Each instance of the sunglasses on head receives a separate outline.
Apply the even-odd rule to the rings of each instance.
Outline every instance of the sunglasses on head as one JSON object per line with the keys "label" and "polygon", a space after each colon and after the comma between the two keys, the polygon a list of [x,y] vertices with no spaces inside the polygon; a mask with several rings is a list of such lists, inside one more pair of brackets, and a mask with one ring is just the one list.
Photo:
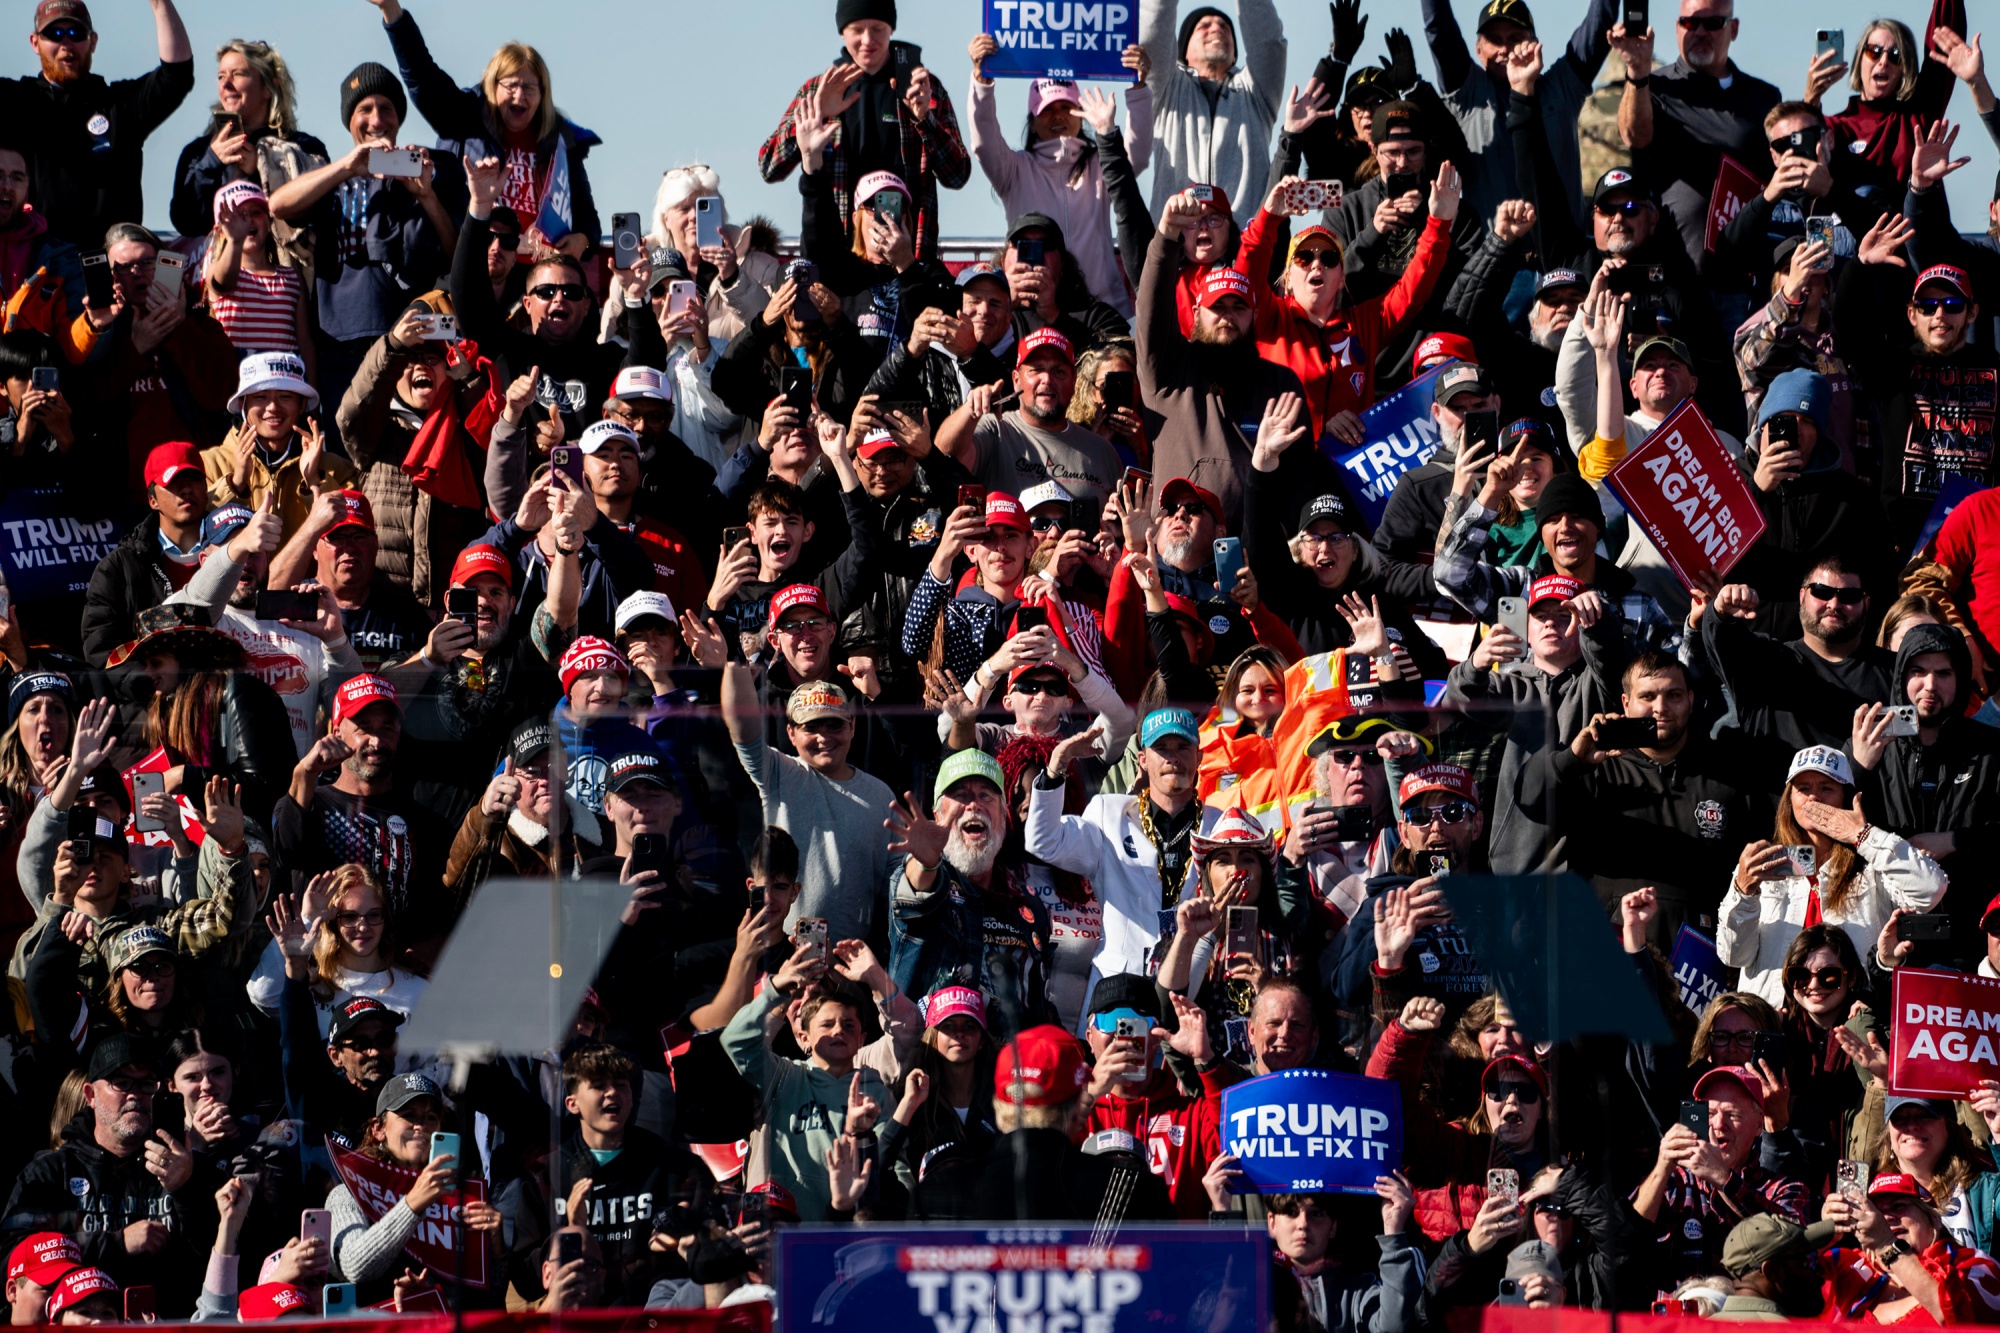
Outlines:
{"label": "sunglasses on head", "polygon": [[1966,298],[1958,296],[1914,297],[1912,303],[1919,312],[1928,315],[1935,315],[1939,313],[1956,314],[1964,310],[1967,304]]}
{"label": "sunglasses on head", "polygon": [[1303,269],[1310,269],[1316,262],[1322,266],[1330,269],[1339,265],[1340,261],[1338,250],[1324,247],[1316,247],[1308,249],[1301,249],[1295,253],[1293,261],[1295,265]]}
{"label": "sunglasses on head", "polygon": [[1789,989],[1802,990],[1815,982],[1823,990],[1838,990],[1846,983],[1846,970],[1837,967],[1814,970],[1801,966],[1787,969],[1786,980]]}
{"label": "sunglasses on head", "polygon": [[1712,33],[1721,31],[1730,21],[1729,16],[1682,16],[1677,19],[1678,26],[1684,30],[1700,30]]}
{"label": "sunglasses on head", "polygon": [[46,40],[69,43],[80,43],[86,41],[90,34],[89,29],[74,23],[55,23],[41,30],[40,35]]}
{"label": "sunglasses on head", "polygon": [[1473,812],[1473,807],[1465,801],[1450,800],[1431,807],[1415,806],[1404,810],[1404,820],[1416,827],[1426,827],[1435,822],[1447,825],[1457,825]]}
{"label": "sunglasses on head", "polygon": [[1866,599],[1868,593],[1861,588],[1836,587],[1815,582],[1806,585],[1807,592],[1816,599],[1822,601],[1835,601],[1842,605],[1856,605]]}
{"label": "sunglasses on head", "polygon": [[542,284],[528,289],[526,294],[546,303],[554,300],[559,296],[566,301],[579,302],[588,296],[588,288],[583,283],[563,283],[561,284]]}
{"label": "sunglasses on head", "polygon": [[1540,1089],[1532,1082],[1510,1079],[1501,1079],[1487,1085],[1484,1091],[1486,1096],[1497,1102],[1504,1102],[1510,1095],[1516,1098],[1521,1106],[1537,1105],[1541,1099]]}
{"label": "sunglasses on head", "polygon": [[1878,61],[1889,63],[1898,64],[1902,62],[1902,54],[1896,47],[1870,43],[1862,48],[1866,54]]}
{"label": "sunglasses on head", "polygon": [[1090,1020],[1093,1028],[1102,1033],[1115,1034],[1121,1020],[1139,1024],[1142,1031],[1149,1031],[1154,1021],[1127,1006],[1092,1014]]}

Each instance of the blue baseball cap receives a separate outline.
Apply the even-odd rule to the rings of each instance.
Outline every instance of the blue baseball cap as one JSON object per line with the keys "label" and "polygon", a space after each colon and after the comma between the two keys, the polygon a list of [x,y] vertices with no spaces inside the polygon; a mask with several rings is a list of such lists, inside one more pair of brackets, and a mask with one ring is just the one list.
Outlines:
{"label": "blue baseball cap", "polygon": [[1770,384],[1759,407],[1756,426],[1760,430],[1771,417],[1784,412],[1794,412],[1809,416],[1823,436],[1829,429],[1832,395],[1830,383],[1823,375],[1801,368],[1795,368],[1780,375]]}
{"label": "blue baseball cap", "polygon": [[1146,716],[1140,727],[1140,742],[1143,748],[1153,748],[1163,738],[1176,736],[1198,747],[1200,743],[1197,720],[1191,711],[1180,708],[1156,709]]}
{"label": "blue baseball cap", "polygon": [[219,506],[211,510],[202,520],[197,544],[198,548],[224,544],[254,517],[252,509],[240,503],[232,503]]}

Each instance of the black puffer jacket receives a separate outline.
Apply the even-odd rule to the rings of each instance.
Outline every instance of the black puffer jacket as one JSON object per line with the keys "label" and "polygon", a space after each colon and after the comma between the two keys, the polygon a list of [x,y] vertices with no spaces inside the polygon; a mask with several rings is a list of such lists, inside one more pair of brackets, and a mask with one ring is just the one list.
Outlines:
{"label": "black puffer jacket", "polygon": [[86,593],[80,627],[84,654],[94,666],[103,667],[109,652],[137,637],[137,617],[139,612],[161,604],[172,591],[161,557],[158,514],[149,514],[95,567]]}

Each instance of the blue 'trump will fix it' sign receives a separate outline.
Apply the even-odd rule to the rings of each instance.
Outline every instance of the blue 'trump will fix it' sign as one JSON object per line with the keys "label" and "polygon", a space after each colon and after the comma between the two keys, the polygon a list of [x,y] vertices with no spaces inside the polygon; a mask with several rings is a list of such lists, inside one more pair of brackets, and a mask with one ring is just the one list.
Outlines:
{"label": "blue 'trump will fix it' sign", "polygon": [[993,37],[1000,49],[981,64],[984,76],[1132,82],[1132,72],[1122,64],[1123,49],[1136,41],[1136,5],[1109,0],[984,0],[984,32]]}
{"label": "blue 'trump will fix it' sign", "polygon": [[1373,1194],[1375,1178],[1399,1169],[1402,1158],[1401,1088],[1394,1082],[1315,1069],[1281,1071],[1232,1086],[1222,1093],[1222,1138],[1226,1151],[1238,1157],[1248,1192],[1267,1193],[1316,1191]]}

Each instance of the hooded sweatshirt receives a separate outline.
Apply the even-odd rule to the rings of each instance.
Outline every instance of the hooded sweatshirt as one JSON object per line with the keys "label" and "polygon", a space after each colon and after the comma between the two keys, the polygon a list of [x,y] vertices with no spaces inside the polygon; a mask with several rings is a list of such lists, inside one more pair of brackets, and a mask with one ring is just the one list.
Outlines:
{"label": "hooded sweatshirt", "polygon": [[1287,44],[1274,0],[1238,0],[1238,20],[1230,23],[1240,61],[1220,84],[1204,80],[1183,61],[1194,25],[1209,14],[1229,15],[1204,5],[1176,24],[1177,0],[1141,0],[1139,38],[1152,63],[1148,82],[1155,100],[1153,129],[1162,159],[1155,174],[1150,209],[1159,217],[1168,198],[1193,182],[1220,185],[1227,193],[1240,226],[1257,210],[1267,189],[1272,133],[1283,99]]}

